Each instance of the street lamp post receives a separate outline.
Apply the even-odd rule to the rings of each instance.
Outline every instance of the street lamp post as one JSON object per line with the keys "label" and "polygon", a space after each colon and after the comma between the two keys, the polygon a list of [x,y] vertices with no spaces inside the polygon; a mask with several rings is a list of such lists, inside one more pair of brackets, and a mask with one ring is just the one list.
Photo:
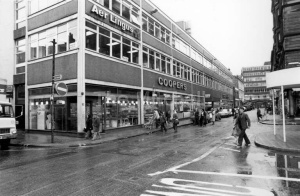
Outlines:
{"label": "street lamp post", "polygon": [[52,120],[51,125],[51,143],[54,143],[54,125],[55,121],[54,116],[54,83],[55,79],[54,81],[55,69],[55,45],[56,43],[54,38],[53,41],[51,41],[53,44],[53,51],[52,68],[52,82],[51,95],[50,99],[51,105],[51,122]]}

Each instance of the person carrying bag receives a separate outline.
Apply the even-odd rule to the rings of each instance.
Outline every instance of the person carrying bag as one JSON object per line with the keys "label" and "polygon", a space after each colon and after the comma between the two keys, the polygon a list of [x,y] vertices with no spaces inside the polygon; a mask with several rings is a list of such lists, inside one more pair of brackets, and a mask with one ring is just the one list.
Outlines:
{"label": "person carrying bag", "polygon": [[87,118],[85,132],[86,132],[85,135],[85,139],[89,139],[92,138],[93,121],[91,114],[89,114]]}
{"label": "person carrying bag", "polygon": [[177,127],[179,123],[178,115],[177,114],[176,110],[174,110],[173,117],[173,127],[175,134],[177,131]]}

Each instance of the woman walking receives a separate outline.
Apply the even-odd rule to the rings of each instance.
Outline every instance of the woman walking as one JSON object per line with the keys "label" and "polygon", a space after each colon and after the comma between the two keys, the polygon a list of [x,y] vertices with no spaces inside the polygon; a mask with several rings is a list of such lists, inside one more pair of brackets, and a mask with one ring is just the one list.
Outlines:
{"label": "woman walking", "polygon": [[177,114],[176,110],[174,110],[173,117],[173,127],[175,134],[177,131],[177,127],[179,123],[178,115]]}
{"label": "woman walking", "polygon": [[237,108],[235,111],[235,115],[233,117],[233,124],[234,124],[233,128],[232,135],[235,139],[235,144],[238,145],[238,139],[241,132],[241,131],[238,125],[237,124],[237,120],[239,116],[239,111]]}
{"label": "woman walking", "polygon": [[212,120],[212,125],[214,125],[215,121],[215,111],[213,107],[211,110],[212,117],[211,122]]}

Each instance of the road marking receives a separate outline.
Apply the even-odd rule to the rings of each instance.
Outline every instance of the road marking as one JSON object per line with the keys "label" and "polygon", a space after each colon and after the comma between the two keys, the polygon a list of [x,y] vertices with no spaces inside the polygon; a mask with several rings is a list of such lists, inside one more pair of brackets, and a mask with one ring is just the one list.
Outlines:
{"label": "road marking", "polygon": [[236,146],[236,144],[228,143],[224,143],[227,145]]}
{"label": "road marking", "polygon": [[238,152],[242,152],[240,150],[230,149],[231,148],[220,147],[220,148],[228,150]]}
{"label": "road marking", "polygon": [[[219,196],[232,196],[236,195],[245,196],[274,196],[273,193],[267,190],[259,188],[248,187],[244,186],[238,186],[227,184],[209,182],[189,180],[180,179],[172,178],[165,178],[160,180],[161,185],[155,185],[157,184],[151,185],[157,190],[146,190],[145,193],[140,196],[147,196],[149,194],[161,195],[170,196],[183,196],[181,195],[190,196],[200,195]],[[162,190],[160,191],[156,188],[166,189],[168,190]],[[176,190],[176,192],[171,192],[172,190]],[[191,193],[185,193],[189,191]]]}
{"label": "road marking", "polygon": [[221,146],[223,144],[220,144],[212,148],[204,154],[197,158],[189,162],[179,165],[163,171],[160,171],[153,173],[147,175],[152,176],[158,175],[169,172],[169,171],[173,171],[177,169],[190,164],[201,160],[210,154],[215,150]]}
{"label": "road marking", "polygon": [[239,177],[256,178],[266,179],[277,180],[282,180],[291,181],[300,182],[300,179],[296,178],[290,178],[282,177],[270,176],[252,175],[241,174],[227,173],[209,172],[202,171],[184,170],[175,170],[171,171],[169,170],[170,172],[179,173],[189,173],[196,174],[213,175],[228,176]]}

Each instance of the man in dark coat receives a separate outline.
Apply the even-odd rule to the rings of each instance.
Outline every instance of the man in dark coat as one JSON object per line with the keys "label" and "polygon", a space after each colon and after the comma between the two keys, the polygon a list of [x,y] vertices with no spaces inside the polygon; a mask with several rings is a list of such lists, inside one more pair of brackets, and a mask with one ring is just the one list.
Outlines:
{"label": "man in dark coat", "polygon": [[236,122],[236,124],[241,130],[241,132],[238,139],[238,143],[237,147],[240,148],[241,148],[243,140],[244,138],[247,147],[248,146],[251,144],[249,139],[248,138],[246,133],[246,129],[250,128],[251,124],[251,122],[247,114],[245,113],[244,112],[245,108],[243,107],[239,108],[240,114]]}

